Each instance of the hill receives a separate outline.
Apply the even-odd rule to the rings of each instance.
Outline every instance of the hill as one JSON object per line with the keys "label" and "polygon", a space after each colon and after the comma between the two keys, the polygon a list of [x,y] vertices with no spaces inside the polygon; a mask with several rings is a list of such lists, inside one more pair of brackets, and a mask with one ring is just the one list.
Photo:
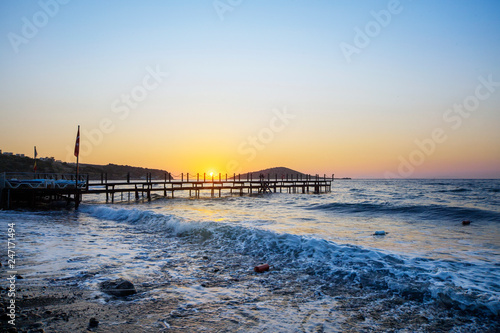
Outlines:
{"label": "hill", "polygon": [[267,179],[268,174],[272,179],[276,178],[277,175],[278,179],[280,179],[287,176],[287,174],[289,178],[294,177],[292,178],[297,178],[297,176],[305,176],[305,174],[301,173],[301,172],[284,167],[272,167],[274,168],[270,168],[252,172],[248,173],[241,174],[241,178],[247,179],[247,175],[253,176],[254,179],[259,177],[262,173]]}
{"label": "hill", "polygon": [[[82,174],[89,174],[90,179],[100,179],[102,174],[107,174],[107,179],[125,179],[130,172],[130,179],[140,179],[145,178],[147,173],[151,173],[152,179],[164,179],[165,175],[168,171],[163,170],[112,164],[104,165],[84,164],[80,164],[79,171]],[[0,154],[0,173],[5,172],[33,172],[33,158],[10,155]],[[76,165],[72,163],[57,161],[52,158],[48,158],[43,160],[37,159],[37,173],[57,173],[74,174]]]}

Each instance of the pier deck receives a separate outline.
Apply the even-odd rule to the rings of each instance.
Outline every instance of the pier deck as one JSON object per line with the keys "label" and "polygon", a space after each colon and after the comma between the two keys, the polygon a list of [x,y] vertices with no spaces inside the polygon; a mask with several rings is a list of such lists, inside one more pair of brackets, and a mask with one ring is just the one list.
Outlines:
{"label": "pier deck", "polygon": [[2,173],[0,177],[0,208],[7,209],[21,205],[34,206],[38,203],[59,201],[74,202],[76,206],[81,202],[84,196],[106,194],[106,202],[114,203],[116,194],[120,195],[120,200],[137,200],[144,199],[151,201],[153,193],[167,197],[173,198],[176,192],[185,192],[191,197],[200,198],[202,193],[209,192],[211,197],[226,195],[238,195],[266,193],[322,193],[331,192],[331,188],[334,177],[303,175],[263,175],[247,174],[243,177],[235,174],[231,177],[219,175],[207,178],[206,174],[200,175],[181,174],[179,179],[174,179],[170,174],[166,174],[162,180],[152,179],[151,174],[147,174],[144,180],[130,180],[130,176],[123,180],[109,180],[103,173],[99,179],[91,180],[88,175],[79,175],[77,183],[75,175],[39,174],[16,174]]}

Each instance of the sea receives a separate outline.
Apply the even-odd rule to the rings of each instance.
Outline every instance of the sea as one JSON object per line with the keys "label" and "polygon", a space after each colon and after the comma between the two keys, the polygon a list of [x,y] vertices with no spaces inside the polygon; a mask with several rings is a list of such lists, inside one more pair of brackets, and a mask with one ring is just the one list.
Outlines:
{"label": "sea", "polygon": [[[189,331],[212,331],[210,323],[216,323],[217,331],[254,332],[431,332],[500,332],[500,180],[369,180],[334,180],[331,193],[237,195],[223,194],[221,198],[211,198],[209,191],[196,199],[176,194],[176,198],[153,197],[152,201],[118,201],[107,205],[103,196],[87,196],[78,210],[70,209],[50,211],[0,211],[0,220],[3,230],[2,249],[6,249],[7,223],[16,223],[17,271],[29,281],[62,287],[68,282],[90,295],[90,301],[110,304],[125,301],[102,293],[98,287],[100,282],[121,276],[135,284],[138,293],[125,300],[134,303],[159,304],[167,299],[176,299],[176,309],[165,312],[157,311],[144,317],[145,331],[167,330],[177,318],[195,318],[198,325],[190,326]],[[271,266],[267,272],[255,273],[254,267],[263,264]]]}

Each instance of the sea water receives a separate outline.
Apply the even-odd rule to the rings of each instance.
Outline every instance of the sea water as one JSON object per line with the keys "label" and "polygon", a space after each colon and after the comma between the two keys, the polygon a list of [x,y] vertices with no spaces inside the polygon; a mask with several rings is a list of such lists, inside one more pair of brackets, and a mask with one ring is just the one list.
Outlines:
{"label": "sea water", "polygon": [[[148,322],[146,326],[157,320],[165,323],[179,315],[197,317],[206,323],[215,316],[220,323],[228,322],[228,330],[290,332],[391,330],[426,331],[439,329],[453,331],[494,331],[499,329],[500,301],[500,180],[338,180],[333,183],[332,192],[324,194],[274,194],[212,198],[209,194],[199,199],[180,197],[173,199],[157,197],[150,201],[125,201],[107,206],[99,196],[87,198],[77,211],[30,212],[26,211],[0,211],[0,219],[5,230],[7,223],[16,223],[18,271],[27,279],[41,282],[72,283],[92,294],[95,302],[118,302],[99,291],[98,283],[111,278],[122,277],[134,282],[139,292],[136,302],[150,302],[175,297],[179,302],[178,309]],[[253,272],[253,266],[268,262],[271,270],[260,274]],[[2,248],[6,248],[6,239],[2,239]]]}

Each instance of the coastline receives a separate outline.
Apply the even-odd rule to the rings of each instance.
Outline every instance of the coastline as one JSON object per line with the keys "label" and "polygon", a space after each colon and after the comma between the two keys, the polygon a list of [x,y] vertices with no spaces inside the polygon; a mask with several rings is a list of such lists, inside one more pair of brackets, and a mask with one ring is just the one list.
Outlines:
{"label": "coastline", "polygon": [[[374,292],[367,280],[353,286],[345,284],[340,280],[327,282],[306,269],[271,267],[271,271],[260,274],[253,272],[252,267],[242,267],[240,258],[232,258],[219,255],[215,258],[199,253],[197,248],[189,260],[180,260],[170,264],[166,271],[170,278],[158,284],[151,281],[151,277],[144,277],[147,282],[133,281],[138,291],[136,295],[121,297],[111,297],[93,289],[81,287],[93,274],[50,281],[45,287],[29,279],[18,280],[19,290],[19,307],[15,330],[3,320],[0,328],[6,332],[235,332],[257,332],[266,331],[285,332],[291,326],[306,332],[347,332],[359,329],[375,332],[404,330],[421,331],[446,331],[472,324],[470,314],[453,307],[451,300],[444,297],[441,301],[428,308],[420,308],[418,304],[423,296],[418,290],[409,290],[405,295],[397,295],[383,291]],[[194,280],[176,279],[173,273],[184,268],[192,272]],[[98,327],[89,327],[92,317],[99,322]],[[8,301],[2,291],[2,303]],[[375,299],[378,305],[374,308],[370,305]],[[269,313],[269,309],[276,309],[280,312]],[[490,331],[486,325],[484,332]],[[398,313],[393,317],[390,313]]]}
{"label": "coastline", "polygon": [[[468,318],[461,319],[461,312],[445,299],[434,308],[424,309],[408,306],[417,304],[422,296],[416,289],[405,295],[388,294],[384,291],[374,293],[365,281],[354,286],[344,285],[341,280],[329,283],[305,270],[273,266],[270,271],[262,274],[254,273],[252,267],[241,267],[241,258],[225,258],[223,254],[213,259],[200,253],[187,261],[181,260],[169,266],[166,273],[172,277],[159,284],[150,281],[152,277],[144,277],[148,282],[133,281],[138,291],[136,295],[121,297],[110,297],[96,290],[81,287],[92,275],[50,281],[46,287],[28,279],[18,280],[19,290],[19,312],[16,321],[16,330],[10,330],[3,320],[1,328],[8,332],[204,332],[260,332],[265,329],[284,333],[290,325],[307,332],[351,331],[354,327],[377,332],[407,329],[418,331],[448,330],[471,323]],[[191,270],[195,281],[177,279],[169,273],[183,268]],[[280,307],[280,313],[268,314],[268,308]],[[88,327],[93,317],[99,321],[98,327]],[[370,308],[370,304],[376,298],[379,305],[375,308]],[[399,320],[386,315],[397,311]],[[441,319],[433,318],[432,313],[441,313]],[[236,314],[225,313],[231,308]],[[2,292],[2,300],[5,306],[5,294]],[[307,282],[308,288],[301,287]],[[324,321],[326,315],[329,319]]]}

